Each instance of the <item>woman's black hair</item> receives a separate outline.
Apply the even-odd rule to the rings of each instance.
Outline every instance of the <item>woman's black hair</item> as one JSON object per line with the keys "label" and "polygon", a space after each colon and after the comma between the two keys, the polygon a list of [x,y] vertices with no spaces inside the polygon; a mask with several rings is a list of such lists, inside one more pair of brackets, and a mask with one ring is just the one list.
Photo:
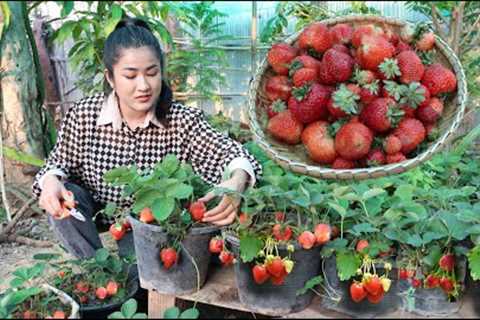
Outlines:
{"label": "woman's black hair", "polygon": [[[163,52],[157,39],[153,34],[147,23],[141,19],[127,17],[118,22],[114,30],[107,38],[104,45],[103,62],[111,78],[113,78],[113,66],[118,62],[122,49],[145,47],[150,47],[159,60],[162,74],[162,82],[161,93],[155,107],[155,115],[160,122],[166,126],[168,125],[166,118],[172,103],[172,91],[166,82],[165,61]],[[107,96],[113,90],[105,79],[104,86],[104,91]]]}

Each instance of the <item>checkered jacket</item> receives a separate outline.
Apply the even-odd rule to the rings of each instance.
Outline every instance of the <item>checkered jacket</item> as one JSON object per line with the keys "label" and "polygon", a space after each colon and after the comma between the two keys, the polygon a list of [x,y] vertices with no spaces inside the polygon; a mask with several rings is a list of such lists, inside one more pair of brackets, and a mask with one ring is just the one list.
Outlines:
{"label": "checkered jacket", "polygon": [[69,181],[77,182],[90,191],[95,201],[104,204],[114,201],[118,206],[128,207],[131,201],[121,201],[121,187],[114,187],[105,183],[103,179],[104,173],[116,167],[135,164],[141,171],[151,168],[167,154],[173,153],[183,162],[189,162],[196,173],[200,175],[206,183],[215,184],[220,182],[225,169],[236,158],[246,158],[252,166],[257,177],[261,172],[261,168],[257,161],[245,150],[241,144],[215,131],[204,119],[202,111],[174,102],[168,115],[168,128],[159,127],[151,123],[146,127],[132,130],[124,122],[119,130],[114,130],[113,125],[98,126],[97,121],[106,96],[100,93],[81,100],[68,111],[61,126],[56,144],[43,167],[36,175],[32,189],[34,196],[38,198],[41,191],[39,180],[48,171],[55,169],[61,170]]}

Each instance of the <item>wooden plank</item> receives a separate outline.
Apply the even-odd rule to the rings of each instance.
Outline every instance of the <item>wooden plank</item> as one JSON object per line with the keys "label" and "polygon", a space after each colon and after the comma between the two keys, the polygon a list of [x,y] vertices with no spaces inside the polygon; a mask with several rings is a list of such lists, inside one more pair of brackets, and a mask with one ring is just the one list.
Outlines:
{"label": "wooden plank", "polygon": [[170,308],[175,306],[175,296],[171,295],[158,293],[154,290],[149,290],[148,299],[148,318],[163,318],[164,313],[166,309]]}

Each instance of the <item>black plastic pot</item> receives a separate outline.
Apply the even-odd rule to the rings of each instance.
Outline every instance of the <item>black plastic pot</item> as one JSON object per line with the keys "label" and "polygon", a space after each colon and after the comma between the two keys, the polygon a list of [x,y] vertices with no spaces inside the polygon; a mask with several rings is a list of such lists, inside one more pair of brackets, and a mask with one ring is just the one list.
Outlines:
{"label": "black plastic pot", "polygon": [[137,270],[136,265],[132,265],[129,269],[129,273],[126,285],[128,291],[125,297],[121,301],[117,301],[112,303],[101,305],[80,305],[80,313],[82,318],[93,319],[97,319],[106,318],[112,313],[120,310],[123,303],[137,294],[139,290],[139,285],[138,274]]}
{"label": "black plastic pot", "polygon": [[[161,293],[179,295],[191,293],[197,290],[197,286],[201,287],[205,282],[209,266],[211,254],[208,249],[209,240],[214,232],[219,228],[215,226],[208,226],[192,228],[182,242],[182,247],[176,264],[167,270],[163,266],[160,260],[160,250],[169,242],[168,234],[159,226],[146,224],[130,216],[129,215],[128,219],[132,226],[134,236],[134,240],[140,283],[141,287],[148,290],[154,290]],[[195,264],[198,268],[199,280],[197,282],[197,270]]]}
{"label": "black plastic pot", "polygon": [[[293,270],[285,279],[284,284],[279,286],[272,284],[268,281],[260,285],[254,282],[251,271],[254,265],[253,263],[243,263],[239,258],[235,266],[235,273],[238,292],[240,300],[247,308],[253,312],[263,313],[275,316],[285,315],[286,314],[303,310],[310,304],[313,297],[313,292],[309,290],[305,294],[297,296],[296,294],[298,290],[303,288],[306,282],[312,278],[318,275],[321,261],[320,254],[320,247],[316,247],[309,250],[305,250],[296,245],[295,251],[292,255],[292,259],[295,263]],[[230,235],[226,239],[235,255],[239,257],[239,239]],[[279,247],[279,252],[281,256],[287,256],[287,251],[285,247]]]}
{"label": "black plastic pot", "polygon": [[[340,312],[355,318],[370,318],[387,314],[396,311],[401,305],[401,299],[393,279],[390,289],[385,295],[382,301],[377,304],[370,303],[366,298],[358,303],[354,302],[351,298],[350,291],[351,280],[345,281],[341,281],[338,277],[336,263],[336,255],[332,256],[323,260],[322,270],[325,280],[325,286],[331,296],[337,299],[325,297],[322,301],[322,304],[325,308]],[[376,265],[377,274],[383,274],[384,270],[382,265]],[[388,273],[391,275],[395,274],[395,268]]]}

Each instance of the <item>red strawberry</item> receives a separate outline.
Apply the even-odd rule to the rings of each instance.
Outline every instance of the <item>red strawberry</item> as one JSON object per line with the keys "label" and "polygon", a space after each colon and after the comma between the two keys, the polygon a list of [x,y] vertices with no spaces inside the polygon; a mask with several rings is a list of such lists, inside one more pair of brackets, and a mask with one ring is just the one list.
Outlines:
{"label": "red strawberry", "polygon": [[98,300],[104,300],[108,295],[107,289],[104,287],[99,287],[98,289],[97,287],[95,294]]}
{"label": "red strawberry", "polygon": [[146,224],[153,222],[155,219],[152,212],[150,208],[144,208],[140,213],[139,220],[143,222],[144,223],[148,223]]}
{"label": "red strawberry", "polygon": [[282,75],[288,75],[289,67],[291,61],[296,57],[297,53],[297,48],[291,46],[285,43],[281,43],[277,44],[273,44],[271,48],[267,54],[267,60],[269,64],[277,74]]}
{"label": "red strawberry", "polygon": [[376,73],[369,70],[364,70],[356,69],[354,72],[354,81],[358,83],[359,85],[363,86],[367,84],[373,83],[376,79],[377,81]]}
{"label": "red strawberry", "polygon": [[357,252],[361,252],[366,248],[369,246],[369,242],[367,240],[363,239],[362,239],[358,241],[356,245],[356,250]]}
{"label": "red strawberry", "polygon": [[386,40],[382,37],[374,36],[364,36],[362,41],[362,45],[359,47],[357,52],[360,65],[364,69],[375,71],[377,71],[378,67],[385,59],[393,57],[395,49],[391,43]]}
{"label": "red strawberry", "polygon": [[432,97],[442,93],[454,92],[456,88],[457,80],[454,73],[450,70],[438,63],[436,63],[426,67],[421,83],[426,86]]}
{"label": "red strawberry", "polygon": [[408,51],[412,50],[411,46],[410,45],[406,43],[401,40],[396,44],[395,54],[398,54],[404,51]]}
{"label": "red strawberry", "polygon": [[88,302],[88,296],[84,295],[85,296],[80,296],[79,299],[80,303],[83,304],[87,304]]}
{"label": "red strawberry", "polygon": [[435,37],[433,33],[434,32],[426,32],[428,33],[424,33],[416,43],[415,46],[418,50],[423,51],[427,51],[432,49],[435,44]]}
{"label": "red strawberry", "polygon": [[285,275],[286,273],[284,263],[280,257],[275,257],[274,259],[266,264],[266,268],[268,272],[272,277],[279,278]]}
{"label": "red strawberry", "polygon": [[52,316],[53,319],[65,319],[67,318],[64,312],[58,310],[54,312]]}
{"label": "red strawberry", "polygon": [[254,280],[257,284],[262,284],[270,278],[270,276],[267,271],[266,267],[263,265],[256,265],[252,268],[252,272]]}
{"label": "red strawberry", "polygon": [[332,168],[335,169],[351,169],[355,168],[355,164],[353,161],[342,159],[344,158],[336,158],[332,165]]}
{"label": "red strawberry", "polygon": [[240,224],[245,225],[249,224],[250,220],[249,215],[246,213],[242,212],[241,214],[240,212],[238,219],[239,217],[239,222]]}
{"label": "red strawberry", "polygon": [[436,125],[436,123],[429,123],[425,124],[425,128],[428,142],[429,141],[434,141],[438,139],[440,133]]}
{"label": "red strawberry", "polygon": [[352,58],[348,54],[332,49],[328,49],[325,53],[322,59],[322,67],[327,68],[327,72],[331,74],[337,83],[342,82],[349,80],[353,72],[353,68],[354,62]]}
{"label": "red strawberry", "polygon": [[385,292],[384,291],[382,287],[380,291],[377,295],[373,295],[369,294],[367,295],[367,299],[370,303],[375,304],[377,304],[383,300]]}
{"label": "red strawberry", "polygon": [[291,66],[290,67],[290,76],[295,71],[299,69],[304,68],[318,69],[320,65],[320,61],[306,54],[304,55],[300,55],[295,58],[292,62]]}
{"label": "red strawberry", "polygon": [[440,284],[440,278],[434,275],[431,274],[427,276],[424,282],[426,287],[429,288],[434,288],[439,286]]}
{"label": "red strawberry", "polygon": [[309,157],[316,162],[324,164],[330,164],[335,160],[336,156],[335,148],[334,143],[334,139],[330,135],[328,131],[328,123],[324,121],[317,121],[308,125],[303,131],[301,135],[301,139],[307,150]]}
{"label": "red strawberry", "polygon": [[398,275],[399,279],[403,280],[407,280],[409,278],[408,273],[408,271],[406,269],[402,268],[400,269],[399,270]]}
{"label": "red strawberry", "polygon": [[422,285],[422,281],[421,279],[413,278],[412,281],[412,286],[415,288],[417,288],[421,286]]}
{"label": "red strawberry", "polygon": [[371,129],[376,132],[385,132],[396,125],[404,114],[404,112],[396,107],[395,103],[392,99],[386,98],[377,98],[372,102],[364,107],[361,112],[360,117],[361,121],[365,124]]}
{"label": "red strawberry", "polygon": [[298,237],[298,241],[302,248],[307,250],[312,248],[315,245],[316,239],[315,235],[311,232],[309,231],[305,231]]}
{"label": "red strawberry", "polygon": [[385,152],[388,155],[394,154],[400,152],[402,147],[402,144],[399,138],[394,135],[388,135],[385,139],[383,145]]}
{"label": "red strawberry", "polygon": [[268,79],[265,86],[265,92],[267,96],[270,101],[274,101],[279,99],[285,101],[287,101],[291,94],[291,86],[290,81],[287,76],[279,75],[281,76],[274,76]]}
{"label": "red strawberry", "polygon": [[35,312],[30,310],[25,310],[27,311],[24,311],[22,315],[23,319],[37,319],[37,316]]}
{"label": "red strawberry", "polygon": [[416,110],[416,114],[418,119],[425,123],[435,123],[442,114],[443,112],[444,106],[441,100],[435,97],[434,97],[430,99],[429,100],[426,105],[422,105]]}
{"label": "red strawberry", "polygon": [[325,64],[321,63],[319,68],[318,71],[318,79],[321,84],[328,85],[334,85],[336,82],[336,80],[333,74],[330,73],[328,68],[323,65]]}
{"label": "red strawberry", "polygon": [[363,283],[363,285],[366,291],[371,295],[375,296],[381,293],[382,290],[383,292],[383,288],[380,280],[378,276],[376,275],[373,276]]}
{"label": "red strawberry", "polygon": [[332,36],[332,40],[334,44],[347,44],[351,41],[353,32],[352,28],[349,24],[341,23],[330,28],[330,32]]}
{"label": "red strawberry", "polygon": [[323,224],[317,224],[315,228],[314,232],[316,239],[317,244],[322,245],[326,243],[331,240],[332,229],[331,229],[330,225],[321,223]]}
{"label": "red strawberry", "polygon": [[372,102],[376,99],[379,98],[379,89],[378,82],[374,82],[374,83],[366,85],[361,88],[360,95],[360,101],[365,105],[366,105]]}
{"label": "red strawberry", "polygon": [[423,125],[419,120],[412,118],[405,118],[401,120],[398,126],[394,131],[393,134],[399,138],[402,143],[402,153],[407,154],[411,152],[425,139],[426,135],[425,129]]}
{"label": "red strawberry", "polygon": [[292,235],[292,231],[290,227],[288,226],[284,227],[280,224],[275,224],[272,231],[273,234],[275,239],[279,241],[289,241]]}
{"label": "red strawberry", "polygon": [[118,241],[122,239],[126,232],[126,231],[121,224],[115,223],[111,225],[109,229],[110,233],[115,240]]}
{"label": "red strawberry", "polygon": [[322,53],[329,49],[332,45],[332,38],[328,28],[326,25],[320,22],[317,22],[310,25],[302,31],[303,32],[299,35],[298,42],[299,47],[303,49],[313,48],[316,52]]}
{"label": "red strawberry", "polygon": [[342,52],[343,53],[350,55],[350,50],[345,45],[341,44],[336,44],[334,45],[333,45],[331,49]]}
{"label": "red strawberry", "polygon": [[267,107],[267,114],[269,118],[272,118],[282,111],[286,110],[287,107],[284,101],[283,101],[279,99],[277,100],[275,100],[272,104]]}
{"label": "red strawberry", "polygon": [[444,292],[448,294],[452,292],[454,289],[454,285],[453,280],[446,277],[442,277],[440,281],[440,286],[444,291]]}
{"label": "red strawberry", "polygon": [[204,215],[207,210],[206,209],[205,203],[201,201],[196,201],[192,203],[189,208],[189,211],[194,221],[200,221],[203,219]]}
{"label": "red strawberry", "polygon": [[275,220],[279,222],[284,222],[285,220],[285,214],[286,213],[278,211],[280,212],[275,212]]}
{"label": "red strawberry", "polygon": [[224,247],[224,243],[223,239],[216,237],[213,238],[212,237],[209,243],[209,251],[212,253],[219,253],[222,251]]}
{"label": "red strawberry", "polygon": [[377,166],[385,164],[386,160],[385,155],[380,149],[372,149],[367,156],[366,160],[368,166]]}
{"label": "red strawberry", "polygon": [[76,283],[75,287],[78,292],[84,293],[88,293],[89,289],[89,285],[86,282],[80,281],[77,283]]}
{"label": "red strawberry", "polygon": [[399,69],[401,74],[400,79],[401,82],[407,84],[416,81],[418,82],[422,79],[425,69],[421,60],[414,51],[403,51],[396,56],[397,61]]}
{"label": "red strawberry", "polygon": [[357,303],[361,302],[367,295],[368,294],[365,290],[363,284],[360,282],[353,282],[350,287],[350,295],[353,301]]}
{"label": "red strawberry", "polygon": [[115,296],[117,294],[119,286],[117,282],[112,280],[108,282],[106,288],[108,296]]}
{"label": "red strawberry", "polygon": [[288,102],[288,107],[294,117],[303,123],[306,124],[319,120],[327,118],[328,114],[327,103],[331,94],[329,89],[322,85],[314,82],[311,86],[305,86],[292,90],[293,95]]}
{"label": "red strawberry", "polygon": [[384,33],[383,37],[388,41],[392,43],[392,44],[396,46],[398,44],[399,38],[395,31],[393,31],[390,27],[386,26],[385,25]]}
{"label": "red strawberry", "polygon": [[386,158],[386,162],[389,164],[401,162],[406,160],[407,159],[403,153],[399,152],[397,153],[391,154],[387,154]]}
{"label": "red strawberry", "polygon": [[297,120],[292,114],[290,110],[286,110],[271,118],[269,121],[267,129],[269,133],[277,139],[282,141],[288,144],[296,144],[300,142],[300,139],[303,128],[303,123]]}
{"label": "red strawberry", "polygon": [[352,35],[352,43],[353,47],[358,48],[362,43],[363,37],[365,36],[372,35],[381,36],[385,33],[382,29],[371,24],[367,24],[369,25],[364,25],[356,27]]}
{"label": "red strawberry", "polygon": [[271,282],[272,284],[277,286],[282,285],[284,284],[285,278],[285,274],[284,276],[278,277],[273,277],[272,275],[271,280]]}
{"label": "red strawberry", "polygon": [[122,227],[127,231],[131,229],[131,225],[129,221],[128,220],[124,220],[123,224],[122,222]]}
{"label": "red strawberry", "polygon": [[163,248],[160,253],[160,257],[164,267],[168,270],[169,269],[174,265],[177,260],[177,253],[175,249],[170,247],[166,248]]}
{"label": "red strawberry", "polygon": [[222,251],[219,256],[220,261],[222,262],[223,266],[228,266],[232,264],[233,264],[234,260],[234,255],[230,252],[226,251]]}
{"label": "red strawberry", "polygon": [[371,131],[368,127],[363,124],[359,122],[353,122],[351,121],[340,128],[336,135],[335,140],[335,149],[338,154],[343,158],[347,160],[358,160],[366,156],[370,149],[371,145],[373,141],[373,135]]}
{"label": "red strawberry", "polygon": [[441,269],[448,272],[452,272],[454,270],[455,262],[455,258],[453,254],[445,254],[447,255],[443,255],[439,261],[439,265]]}
{"label": "red strawberry", "polygon": [[296,87],[300,87],[306,84],[309,84],[316,81],[318,77],[317,70],[318,69],[308,68],[301,68],[295,72],[292,78],[293,84]]}

